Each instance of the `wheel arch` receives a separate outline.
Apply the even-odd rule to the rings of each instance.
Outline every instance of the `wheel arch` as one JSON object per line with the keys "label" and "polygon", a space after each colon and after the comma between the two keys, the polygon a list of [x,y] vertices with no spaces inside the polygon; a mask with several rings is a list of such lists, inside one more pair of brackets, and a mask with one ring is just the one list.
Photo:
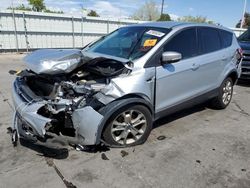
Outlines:
{"label": "wheel arch", "polygon": [[226,78],[230,77],[232,79],[234,86],[236,84],[238,79],[238,75],[237,71],[231,71],[227,76]]}
{"label": "wheel arch", "polygon": [[130,100],[131,99],[140,99],[136,102],[135,100],[135,103],[139,102],[137,103],[139,103],[145,106],[150,110],[151,114],[155,113],[154,112],[154,108],[151,102],[150,103],[150,98],[147,96],[141,93],[131,93],[133,94],[128,94],[121,97],[115,100],[116,101],[128,99]]}
{"label": "wheel arch", "polygon": [[106,105],[106,106],[99,110],[99,114],[100,112],[104,117],[101,123],[98,128],[96,140],[96,144],[99,144],[101,141],[101,136],[108,122],[115,111],[121,108],[131,104],[136,105],[142,105],[146,107],[150,112],[152,116],[152,120],[154,120],[154,108],[152,104],[150,102],[149,98],[146,96],[138,94],[127,94],[129,95],[125,95],[122,97],[117,99]]}

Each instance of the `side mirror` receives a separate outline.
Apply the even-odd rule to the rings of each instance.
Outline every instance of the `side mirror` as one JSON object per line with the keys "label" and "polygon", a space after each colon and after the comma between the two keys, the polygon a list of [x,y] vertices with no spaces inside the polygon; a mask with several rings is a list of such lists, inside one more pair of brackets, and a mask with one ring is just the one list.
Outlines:
{"label": "side mirror", "polygon": [[180,61],[182,58],[182,54],[177,52],[163,52],[162,57],[162,64],[173,63]]}

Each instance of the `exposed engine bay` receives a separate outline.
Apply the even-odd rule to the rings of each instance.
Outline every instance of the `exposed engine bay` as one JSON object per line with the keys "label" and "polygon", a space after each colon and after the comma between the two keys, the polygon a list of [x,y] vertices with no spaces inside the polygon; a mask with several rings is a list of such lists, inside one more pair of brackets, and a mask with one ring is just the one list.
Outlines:
{"label": "exposed engine bay", "polygon": [[[97,127],[103,117],[97,111],[108,103],[115,99],[115,97],[107,93],[107,88],[111,87],[111,82],[113,78],[124,75],[128,75],[131,71],[132,66],[131,62],[120,61],[112,58],[100,56],[97,54],[85,54],[78,50],[38,50],[27,56],[25,59],[28,69],[16,73],[17,77],[13,87],[20,96],[13,96],[17,112],[16,118],[21,114],[22,118],[19,123],[22,127],[22,131],[18,127],[14,127],[21,136],[29,136],[36,140],[40,140],[45,141],[50,138],[57,136],[62,136],[67,138],[68,142],[72,142],[84,144],[92,143],[93,135],[96,128],[89,130],[92,135],[81,126],[82,122],[87,125],[89,120],[82,116],[80,112],[85,111],[87,117],[90,114],[95,117],[95,121],[90,123]],[[25,101],[19,102],[21,97]],[[35,110],[35,114],[31,115]],[[39,117],[41,120],[39,123]]]}

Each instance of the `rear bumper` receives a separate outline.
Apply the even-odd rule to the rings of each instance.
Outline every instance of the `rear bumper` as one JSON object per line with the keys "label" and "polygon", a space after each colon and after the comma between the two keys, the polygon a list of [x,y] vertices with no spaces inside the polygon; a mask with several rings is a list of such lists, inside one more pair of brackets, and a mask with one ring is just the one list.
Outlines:
{"label": "rear bumper", "polygon": [[[97,133],[99,126],[102,122],[103,116],[96,111],[91,107],[87,106],[80,109],[76,109],[72,114],[72,119],[73,125],[75,129],[75,137],[60,135],[55,134],[48,131],[48,128],[54,120],[43,116],[37,113],[40,108],[44,107],[48,102],[37,96],[31,91],[27,87],[25,90],[26,85],[18,79],[16,79],[13,84],[12,91],[12,95],[15,111],[13,119],[13,129],[17,130],[18,136],[22,138],[34,141],[42,141],[50,144],[53,143],[63,143],[63,145],[70,143],[74,144],[89,145],[93,145],[97,144]],[[58,142],[54,141],[58,139]]]}

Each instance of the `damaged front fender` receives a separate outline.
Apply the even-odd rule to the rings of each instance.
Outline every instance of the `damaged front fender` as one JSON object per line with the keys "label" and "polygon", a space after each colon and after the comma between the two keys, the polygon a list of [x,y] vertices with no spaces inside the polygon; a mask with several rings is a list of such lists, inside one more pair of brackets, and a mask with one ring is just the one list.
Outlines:
{"label": "damaged front fender", "polygon": [[[14,84],[13,89],[13,101],[15,108],[16,113],[14,115],[13,130],[17,130],[19,136],[30,140],[37,141],[37,138],[46,142],[53,139],[67,142],[76,144],[87,145],[92,145],[96,144],[97,135],[98,135],[97,131],[103,119],[103,115],[99,113],[90,106],[86,106],[73,110],[71,117],[73,124],[73,129],[75,129],[75,134],[71,137],[60,134],[62,133],[56,134],[50,131],[51,127],[54,127],[53,123],[54,119],[43,116],[39,111],[40,109],[45,107],[49,102],[41,100],[39,101],[27,101],[24,96],[26,95],[16,88],[19,87]],[[59,124],[56,126],[64,126]]]}

